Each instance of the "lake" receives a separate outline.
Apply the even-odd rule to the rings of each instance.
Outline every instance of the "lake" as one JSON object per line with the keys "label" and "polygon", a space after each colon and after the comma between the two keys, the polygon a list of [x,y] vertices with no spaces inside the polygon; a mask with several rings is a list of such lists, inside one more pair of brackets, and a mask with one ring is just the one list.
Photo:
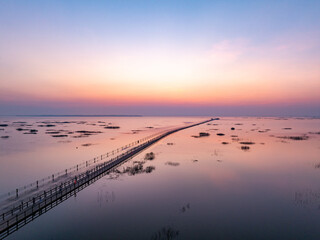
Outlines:
{"label": "lake", "polygon": [[[224,117],[219,120],[177,132],[161,140],[78,193],[12,234],[6,239],[320,239],[320,119],[298,118],[284,118]],[[188,123],[202,121],[211,117],[0,117],[0,128],[0,195],[32,182],[60,171],[149,135]],[[155,158],[150,160],[145,158],[146,154],[152,152]],[[210,135],[198,137],[200,132]],[[91,131],[86,136],[82,131]],[[120,128],[105,128],[108,126],[115,126]]]}

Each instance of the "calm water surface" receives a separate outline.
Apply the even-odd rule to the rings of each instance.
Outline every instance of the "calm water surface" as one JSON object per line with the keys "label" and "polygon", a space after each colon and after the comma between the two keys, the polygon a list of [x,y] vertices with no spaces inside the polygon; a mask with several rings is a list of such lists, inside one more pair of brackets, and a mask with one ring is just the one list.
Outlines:
{"label": "calm water surface", "polygon": [[[176,133],[162,140],[124,164],[114,171],[11,235],[6,239],[168,239],[164,236],[170,234],[171,239],[320,239],[320,119],[236,118],[223,118],[208,125],[202,125]],[[4,193],[17,187],[101,154],[140,138],[162,130],[169,126],[176,126],[188,122],[200,121],[205,118],[85,118],[69,119],[53,118],[1,119],[1,124],[8,123],[8,127],[1,127],[0,136],[10,136],[0,139],[0,193]],[[103,133],[77,138],[75,133],[62,138],[56,138],[44,132],[52,128],[72,132],[79,130],[103,131]],[[38,134],[24,134],[16,129],[15,121],[24,121],[32,125],[27,127],[39,130]],[[54,127],[38,127],[42,121],[78,121],[74,123],[61,123]],[[150,173],[143,171],[133,174],[129,170],[134,166],[140,164],[144,168],[154,167]],[[120,126],[120,129],[105,129],[98,121]],[[152,160],[144,160],[146,152],[154,152],[156,157]],[[211,136],[195,138],[200,132],[208,132]]]}

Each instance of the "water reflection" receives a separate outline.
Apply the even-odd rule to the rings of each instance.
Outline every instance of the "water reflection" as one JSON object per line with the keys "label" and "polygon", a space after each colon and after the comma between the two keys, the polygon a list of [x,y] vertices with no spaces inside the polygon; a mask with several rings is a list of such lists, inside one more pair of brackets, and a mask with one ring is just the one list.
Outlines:
{"label": "water reflection", "polygon": [[[269,239],[317,239],[320,234],[319,187],[320,177],[319,173],[320,137],[319,133],[320,119],[248,118],[222,118],[219,122],[190,129],[177,133],[161,141],[142,154],[138,155],[78,194],[77,201],[66,201],[53,211],[41,219],[18,231],[11,239],[33,239],[36,233],[39,239],[49,239],[49,235],[56,239],[63,239],[67,236],[75,236],[79,239],[104,239],[106,231],[114,239]],[[57,144],[57,140],[45,134],[45,128],[34,135],[23,135],[8,124],[5,131],[0,131],[0,136],[9,135],[10,139],[0,140],[7,147],[13,146],[13,139],[25,143],[19,146],[20,152],[16,149],[12,149],[11,154],[4,154],[5,150],[0,145],[0,152],[6,161],[18,168],[18,172],[24,176],[31,173],[37,177],[36,169],[45,166],[51,169],[55,164],[63,166],[75,157],[85,157],[100,151],[104,152],[117,144],[127,143],[129,139],[136,138],[161,126],[178,124],[186,120],[182,118],[173,120],[168,118],[150,119],[139,118],[134,121],[103,120],[106,124],[112,121],[112,126],[120,126],[120,129],[104,130],[98,120],[86,120],[88,124],[97,125],[70,124],[64,127],[58,125],[49,129],[76,131],[103,131],[88,138],[70,138],[73,142],[66,144]],[[10,165],[5,165],[7,169],[0,169],[0,186],[10,185],[2,175],[10,171]],[[20,167],[16,159],[23,159],[26,166],[30,164],[35,166],[35,170]],[[189,136],[198,136],[202,131],[210,136],[194,138]],[[297,140],[289,137],[309,136],[304,140]],[[152,153],[154,158],[149,160],[145,153]],[[32,158],[40,159],[37,164],[33,164]],[[33,138],[33,144],[27,145],[28,140]],[[151,174],[146,170],[152,167]],[[82,144],[93,144],[86,147]],[[110,205],[101,211],[106,204]],[[28,125],[33,121],[27,120]]]}
{"label": "water reflection", "polygon": [[121,170],[118,169],[120,168],[115,169],[109,174],[111,179],[115,179],[126,174],[130,176],[133,176],[139,174],[146,173],[150,173],[154,171],[156,169],[155,166],[143,166],[148,162],[144,161],[134,161],[131,166],[122,167],[124,168]]}
{"label": "water reflection", "polygon": [[172,240],[178,238],[179,234],[179,230],[177,230],[174,228],[170,226],[166,226],[168,227],[164,227],[152,235],[151,240]]}
{"label": "water reflection", "polygon": [[99,206],[101,207],[105,204],[111,203],[115,202],[116,198],[114,191],[110,191],[112,192],[102,189],[99,192],[98,190],[97,197],[97,201]]}
{"label": "water reflection", "polygon": [[173,162],[169,161],[165,163],[166,165],[173,166],[178,166],[181,164],[178,162]]}
{"label": "water reflection", "polygon": [[[149,162],[155,159],[155,154],[152,152],[148,153],[146,153],[143,160],[139,161],[132,161],[132,164],[129,160],[128,162],[123,164],[125,166],[118,167],[114,169],[108,173],[110,179],[117,179],[121,176],[128,175],[128,176],[132,176],[144,173],[148,174],[154,171],[156,168],[155,166],[149,165]],[[144,166],[147,165],[148,165],[148,166]]]}
{"label": "water reflection", "polygon": [[250,149],[250,147],[248,146],[241,146],[241,150],[245,151],[249,151]]}
{"label": "water reflection", "polygon": [[320,191],[316,191],[311,189],[306,189],[304,190],[295,192],[294,198],[295,202],[297,205],[305,208],[308,207],[312,207],[317,209],[320,210]]}
{"label": "water reflection", "polygon": [[183,213],[184,213],[189,210],[190,210],[191,206],[190,208],[190,203],[188,203],[184,206],[181,206],[183,207],[179,210]]}

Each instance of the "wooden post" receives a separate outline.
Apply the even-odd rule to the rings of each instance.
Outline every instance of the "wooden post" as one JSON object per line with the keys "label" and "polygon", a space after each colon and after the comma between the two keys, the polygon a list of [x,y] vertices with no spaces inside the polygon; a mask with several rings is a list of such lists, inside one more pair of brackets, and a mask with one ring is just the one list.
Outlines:
{"label": "wooden post", "polygon": [[38,190],[38,181],[36,181],[37,187]]}
{"label": "wooden post", "polygon": [[16,189],[16,196],[18,199],[18,189]]}
{"label": "wooden post", "polygon": [[67,176],[67,169],[65,171]]}
{"label": "wooden post", "polygon": [[52,180],[54,183],[54,174],[52,174]]}
{"label": "wooden post", "polygon": [[78,164],[77,166],[77,172],[78,170]]}

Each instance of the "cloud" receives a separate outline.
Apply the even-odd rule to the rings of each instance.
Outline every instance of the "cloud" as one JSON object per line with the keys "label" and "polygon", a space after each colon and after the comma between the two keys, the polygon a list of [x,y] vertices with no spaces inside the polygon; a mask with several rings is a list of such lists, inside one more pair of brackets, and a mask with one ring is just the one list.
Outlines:
{"label": "cloud", "polygon": [[210,50],[209,55],[210,61],[216,64],[227,64],[232,63],[238,60],[241,56],[243,54],[247,51],[249,47],[248,43],[249,44],[248,40],[244,39],[233,39],[231,40],[225,40],[215,43]]}

